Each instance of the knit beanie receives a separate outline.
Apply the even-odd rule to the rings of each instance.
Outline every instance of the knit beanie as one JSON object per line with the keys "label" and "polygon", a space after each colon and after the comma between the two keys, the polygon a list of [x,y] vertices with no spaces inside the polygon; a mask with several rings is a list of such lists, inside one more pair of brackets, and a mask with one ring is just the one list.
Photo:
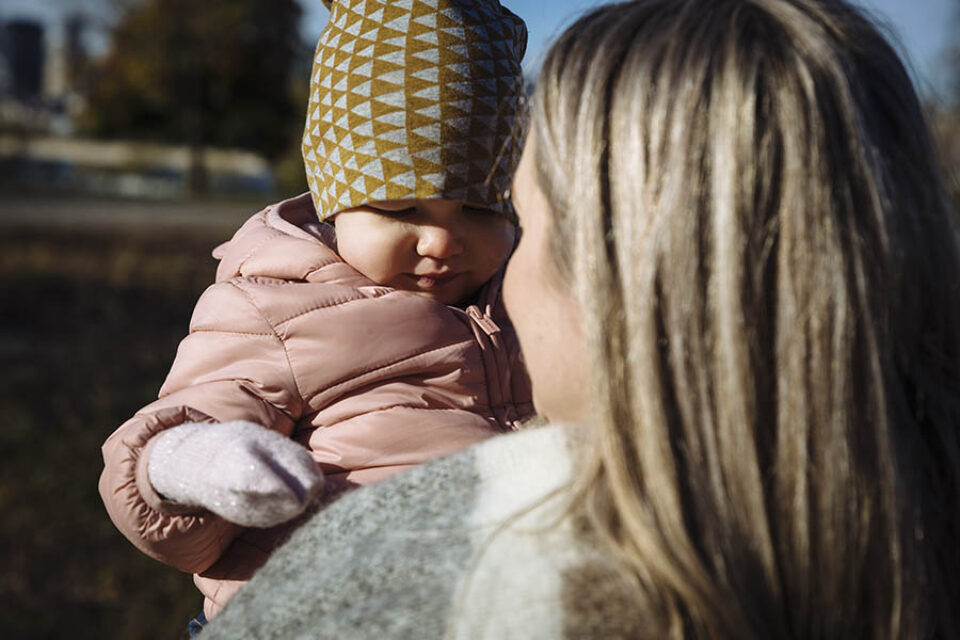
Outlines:
{"label": "knit beanie", "polygon": [[310,190],[321,221],[342,210],[377,201],[440,198],[463,201],[513,215],[506,194],[519,156],[523,84],[521,66],[527,38],[525,22],[493,0],[324,0],[332,15],[318,42],[313,65],[310,99],[302,148]]}

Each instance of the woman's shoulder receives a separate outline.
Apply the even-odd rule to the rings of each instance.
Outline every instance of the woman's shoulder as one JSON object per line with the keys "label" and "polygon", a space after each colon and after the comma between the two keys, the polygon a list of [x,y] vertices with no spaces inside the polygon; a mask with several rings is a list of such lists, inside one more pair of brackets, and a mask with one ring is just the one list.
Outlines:
{"label": "woman's shoulder", "polygon": [[346,495],[320,512],[304,530],[303,535],[309,535],[310,526],[319,530],[338,528],[337,520],[343,518],[352,522],[357,512],[364,512],[369,519],[362,527],[373,531],[397,531],[439,524],[455,529],[473,529],[496,526],[533,505],[538,504],[569,484],[572,476],[571,427],[566,425],[551,425],[530,428],[492,438],[453,455],[419,466],[392,479]]}
{"label": "woman's shoulder", "polygon": [[[500,436],[455,455],[423,465],[380,484],[350,492],[314,515],[270,560],[211,627],[211,637],[255,637],[265,632],[285,636],[412,637],[441,637],[451,625],[508,631],[528,620],[534,629],[561,613],[564,569],[577,555],[571,527],[559,497],[570,482],[572,465],[570,427],[548,426]],[[488,619],[474,603],[488,603],[500,608],[499,623]]]}

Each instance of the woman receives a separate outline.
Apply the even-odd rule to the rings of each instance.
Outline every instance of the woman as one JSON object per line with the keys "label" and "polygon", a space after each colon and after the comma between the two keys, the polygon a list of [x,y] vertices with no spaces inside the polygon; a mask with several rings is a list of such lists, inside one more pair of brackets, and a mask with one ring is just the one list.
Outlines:
{"label": "woman", "polygon": [[534,102],[532,133],[515,181],[515,198],[525,235],[509,267],[504,293],[529,363],[537,407],[555,425],[504,437],[345,498],[321,512],[263,570],[211,629],[211,636],[484,637],[805,637],[946,638],[960,635],[960,444],[960,296],[957,227],[945,197],[926,126],[907,74],[890,45],[858,11],[837,0],[640,0],[598,9],[572,25],[547,55]]}

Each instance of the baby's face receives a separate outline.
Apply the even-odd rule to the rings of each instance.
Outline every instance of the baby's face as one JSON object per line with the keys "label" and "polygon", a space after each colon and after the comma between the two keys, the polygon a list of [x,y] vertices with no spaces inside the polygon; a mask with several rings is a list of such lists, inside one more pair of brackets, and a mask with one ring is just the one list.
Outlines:
{"label": "baby's face", "polygon": [[452,305],[465,303],[507,260],[514,243],[515,227],[508,219],[489,210],[450,200],[424,199],[376,202],[340,212],[334,217],[338,253],[347,263],[378,284],[409,291]]}

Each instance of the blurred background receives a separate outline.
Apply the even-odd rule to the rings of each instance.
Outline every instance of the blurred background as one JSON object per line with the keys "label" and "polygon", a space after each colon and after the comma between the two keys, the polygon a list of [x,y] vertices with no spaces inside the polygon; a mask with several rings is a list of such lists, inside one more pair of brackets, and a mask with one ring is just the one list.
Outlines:
{"label": "blurred background", "polygon": [[[155,396],[188,323],[194,301],[213,278],[216,265],[209,252],[261,206],[306,190],[299,148],[313,46],[329,15],[318,0],[0,0],[0,429],[0,635],[4,638],[178,638],[202,603],[189,577],[142,556],[112,528],[97,495],[101,443],[120,423]],[[887,25],[908,60],[935,127],[954,199],[960,203],[960,0],[863,0]],[[504,4],[527,20],[531,35],[525,69],[532,85],[545,45],[582,10],[599,2],[583,0],[504,0]]]}

